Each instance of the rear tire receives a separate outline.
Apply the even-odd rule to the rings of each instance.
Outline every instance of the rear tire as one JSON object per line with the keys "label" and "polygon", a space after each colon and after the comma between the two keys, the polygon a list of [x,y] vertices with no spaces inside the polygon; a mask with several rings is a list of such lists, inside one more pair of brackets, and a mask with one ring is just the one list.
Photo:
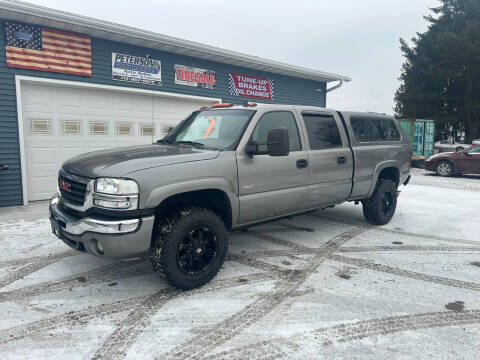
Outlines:
{"label": "rear tire", "polygon": [[379,180],[372,196],[368,199],[362,201],[364,218],[370,223],[377,225],[383,225],[388,223],[392,218],[395,212],[397,203],[397,187],[393,181],[389,180]]}
{"label": "rear tire", "polygon": [[156,227],[150,251],[150,259],[154,270],[158,277],[165,278],[172,286],[185,290],[194,289],[207,283],[216,275],[223,265],[228,249],[228,232],[224,223],[213,211],[204,208],[188,207],[176,211],[170,216],[162,220]]}
{"label": "rear tire", "polygon": [[454,166],[451,162],[447,161],[440,161],[437,165],[435,170],[436,174],[440,176],[447,177],[453,176],[455,172],[454,167]]}

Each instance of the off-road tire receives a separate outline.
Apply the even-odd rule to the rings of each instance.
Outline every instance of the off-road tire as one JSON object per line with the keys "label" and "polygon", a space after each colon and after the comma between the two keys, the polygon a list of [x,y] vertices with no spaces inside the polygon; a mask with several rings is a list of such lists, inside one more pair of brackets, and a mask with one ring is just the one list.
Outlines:
{"label": "off-road tire", "polygon": [[[223,221],[212,211],[204,208],[196,207],[187,207],[173,212],[172,215],[160,220],[155,227],[150,250],[150,258],[152,266],[156,274],[161,278],[165,278],[169,284],[183,290],[190,290],[201,286],[207,283],[216,275],[223,265],[228,249],[228,231]],[[217,244],[215,254],[205,270],[199,272],[187,273],[180,268],[177,255],[180,244],[188,235],[192,229],[200,226],[205,226],[209,228],[213,234]]]}
{"label": "off-road tire", "polygon": [[[454,164],[449,161],[440,161],[437,165],[435,169],[436,174],[440,176],[446,177],[450,177],[454,175],[455,173]],[[440,170],[441,165],[448,166],[449,170],[446,174],[445,172]]]}
{"label": "off-road tire", "polygon": [[[377,225],[383,225],[388,223],[394,215],[397,203],[397,187],[393,181],[381,179],[377,184],[373,194],[369,199],[362,200],[363,212],[365,218],[369,223]],[[385,202],[385,197],[387,197],[387,202],[391,208],[386,213],[384,208]]]}

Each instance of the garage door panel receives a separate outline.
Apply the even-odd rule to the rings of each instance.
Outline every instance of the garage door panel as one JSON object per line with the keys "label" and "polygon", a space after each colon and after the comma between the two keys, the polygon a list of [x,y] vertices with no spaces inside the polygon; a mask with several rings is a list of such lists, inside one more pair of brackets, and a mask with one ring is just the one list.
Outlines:
{"label": "garage door panel", "polygon": [[69,88],[68,90],[62,89],[58,89],[56,93],[56,106],[63,107],[78,107],[76,108],[82,107],[83,103],[83,97],[81,93],[77,90],[69,91]]}
{"label": "garage door panel", "polygon": [[54,105],[55,92],[54,88],[47,88],[45,89],[39,86],[34,85],[30,85],[22,90],[22,102],[24,106],[37,105]]}
{"label": "garage door panel", "polygon": [[57,176],[55,175],[53,176],[45,176],[37,177],[33,180],[28,183],[29,189],[29,200],[33,201],[40,200],[48,199],[56,192],[57,182]]}
{"label": "garage door panel", "polygon": [[152,99],[151,97],[143,96],[136,96],[135,101],[135,110],[137,111],[150,113],[151,115],[152,103]]}
{"label": "garage door panel", "polygon": [[[163,137],[170,126],[174,126],[190,112],[198,109],[202,106],[212,104],[215,100],[207,101],[176,99],[157,96],[153,98],[154,110],[152,114],[152,94],[142,95],[134,92],[130,93],[61,86],[30,84],[22,84],[22,110],[24,122],[26,169],[29,200],[48,199],[56,190],[56,181],[58,170],[65,161],[84,153],[118,147],[149,144]],[[92,123],[107,124],[106,134],[93,134]],[[30,121],[37,121],[36,131],[30,132]],[[127,124],[127,127],[123,126],[119,131],[118,124]],[[154,131],[153,138],[150,130],[153,125]],[[102,130],[102,126],[97,126],[95,130]],[[49,126],[40,122],[47,121]]]}
{"label": "garage door panel", "polygon": [[90,108],[101,109],[108,109],[112,107],[112,98],[110,94],[103,92],[86,92],[84,96],[85,96],[85,103],[86,107]]}
{"label": "garage door panel", "polygon": [[34,164],[47,164],[51,163],[56,164],[56,160],[58,151],[56,147],[44,148],[30,147],[32,148],[28,148],[29,157],[29,163]]}
{"label": "garage door panel", "polygon": [[113,106],[118,109],[131,111],[135,106],[134,96],[127,94],[116,94],[113,98]]}

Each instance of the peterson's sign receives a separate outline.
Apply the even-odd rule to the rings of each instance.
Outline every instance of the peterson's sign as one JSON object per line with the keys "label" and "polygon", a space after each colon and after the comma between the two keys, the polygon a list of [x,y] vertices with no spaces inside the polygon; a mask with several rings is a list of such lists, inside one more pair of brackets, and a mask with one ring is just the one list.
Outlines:
{"label": "peterson's sign", "polygon": [[155,85],[162,86],[161,69],[161,64],[160,60],[117,53],[112,53],[112,79],[115,80],[133,82],[151,85]]}
{"label": "peterson's sign", "polygon": [[185,85],[190,86],[196,87],[213,89],[215,86],[215,73],[214,71],[181,65],[174,65],[175,73],[175,84]]}
{"label": "peterson's sign", "polygon": [[265,78],[241,74],[238,74],[230,72],[229,74],[230,82],[230,94],[236,96],[240,96],[260,99],[269,100],[273,100],[273,80]]}

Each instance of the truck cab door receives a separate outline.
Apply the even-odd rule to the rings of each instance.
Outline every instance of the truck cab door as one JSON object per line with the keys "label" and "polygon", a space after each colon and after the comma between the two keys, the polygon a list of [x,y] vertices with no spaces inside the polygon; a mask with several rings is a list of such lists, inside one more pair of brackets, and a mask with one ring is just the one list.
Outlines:
{"label": "truck cab door", "polygon": [[309,203],[310,207],[314,207],[334,204],[345,201],[350,194],[352,186],[353,168],[353,156],[349,144],[345,129],[337,114],[331,112],[307,111],[300,111],[305,126],[308,154],[310,165],[310,188]]}
{"label": "truck cab door", "polygon": [[[272,111],[261,114],[256,122],[250,125],[237,149],[240,214],[239,224],[243,224],[276,217],[304,209],[308,194],[309,174],[307,154],[299,127],[298,120],[292,111],[285,111]],[[271,156],[267,154],[255,154],[251,156],[246,154],[245,148],[248,143],[266,144],[268,132],[276,128],[284,128],[288,129],[289,145],[289,154],[285,156]],[[266,145],[257,145],[264,150],[266,150]]]}

